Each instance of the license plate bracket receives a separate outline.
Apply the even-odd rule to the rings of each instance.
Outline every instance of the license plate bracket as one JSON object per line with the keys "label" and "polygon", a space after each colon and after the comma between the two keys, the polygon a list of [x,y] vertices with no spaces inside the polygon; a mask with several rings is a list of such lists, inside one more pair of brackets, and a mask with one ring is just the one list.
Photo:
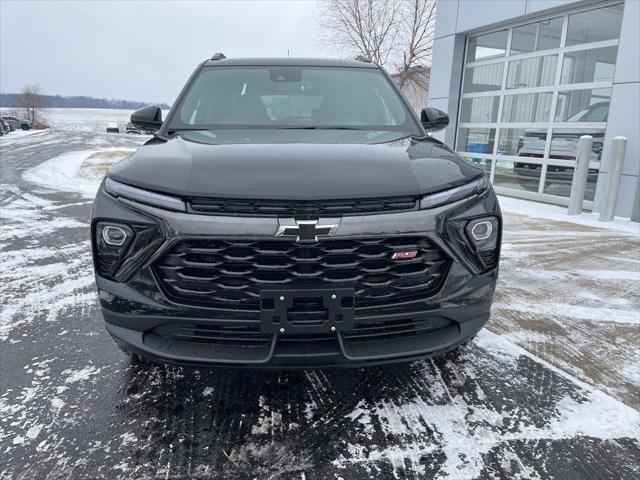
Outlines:
{"label": "license plate bracket", "polygon": [[355,290],[351,289],[312,289],[290,290],[262,290],[260,297],[260,310],[261,328],[264,333],[276,333],[280,335],[299,334],[331,333],[341,331],[352,330],[354,326],[354,316]]}

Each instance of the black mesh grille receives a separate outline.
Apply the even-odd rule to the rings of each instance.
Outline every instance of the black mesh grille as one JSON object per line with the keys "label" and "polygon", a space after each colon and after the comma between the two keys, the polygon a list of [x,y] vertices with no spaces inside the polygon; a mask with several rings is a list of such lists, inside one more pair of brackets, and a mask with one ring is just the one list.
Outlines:
{"label": "black mesh grille", "polygon": [[[271,334],[262,333],[258,324],[230,325],[218,325],[191,323],[182,324],[166,324],[153,329],[151,333],[165,339],[230,346],[257,347],[264,348],[271,340]],[[344,333],[344,340],[349,343],[363,343],[414,337],[430,332],[437,331],[452,325],[451,321],[438,317],[431,317],[427,319],[420,319],[404,318],[379,322],[357,322],[352,330]],[[278,338],[278,343],[309,343],[336,342],[336,335],[331,333],[284,335]]]}
{"label": "black mesh grille", "polygon": [[269,341],[269,337],[261,333],[259,325],[216,325],[187,323],[185,324],[168,324],[157,327],[153,330],[154,334],[164,338],[191,341],[202,343],[212,343],[220,345],[241,346],[251,346],[262,347]]}
{"label": "black mesh grille", "polygon": [[244,199],[193,198],[189,200],[189,204],[191,212],[210,214],[236,214],[276,216],[288,215],[292,216],[315,215],[321,215],[325,216],[376,213],[391,211],[404,211],[416,208],[417,198],[412,196],[393,197],[368,199],[305,201],[266,200]]}
{"label": "black mesh grille", "polygon": [[493,269],[497,265],[498,255],[496,249],[488,252],[482,252],[479,254],[482,261],[486,270]]}
{"label": "black mesh grille", "polygon": [[436,318],[418,319],[408,318],[372,323],[366,323],[360,322],[356,323],[353,331],[345,332],[344,336],[345,340],[353,342],[361,342],[376,341],[415,336],[444,328],[450,325],[450,321],[443,318],[435,317]]}
{"label": "black mesh grille", "polygon": [[[182,303],[207,305],[223,309],[238,309],[258,311],[261,289],[292,289],[355,288],[355,307],[385,306],[411,300],[419,300],[432,295],[440,287],[450,260],[430,241],[422,237],[387,237],[372,239],[331,239],[308,245],[282,240],[249,241],[210,239],[187,239],[176,243],[153,267],[168,296]],[[416,258],[397,261],[392,259],[392,254],[399,251],[417,251]]]}

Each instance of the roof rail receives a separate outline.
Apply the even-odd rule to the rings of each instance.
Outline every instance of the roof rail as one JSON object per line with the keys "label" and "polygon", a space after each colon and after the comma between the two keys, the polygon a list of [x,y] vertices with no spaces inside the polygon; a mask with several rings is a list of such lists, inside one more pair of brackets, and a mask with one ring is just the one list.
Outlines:
{"label": "roof rail", "polygon": [[368,63],[372,63],[372,60],[368,57],[364,55],[359,55],[354,58],[355,61],[365,62]]}
{"label": "roof rail", "polygon": [[223,53],[219,52],[216,52],[210,59],[210,60],[215,61],[225,59],[226,57]]}

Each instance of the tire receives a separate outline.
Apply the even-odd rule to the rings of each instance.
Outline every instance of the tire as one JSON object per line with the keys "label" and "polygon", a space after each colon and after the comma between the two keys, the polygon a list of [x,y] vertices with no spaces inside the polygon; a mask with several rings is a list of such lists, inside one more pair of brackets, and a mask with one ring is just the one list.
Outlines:
{"label": "tire", "polygon": [[22,124],[21,127],[22,130],[25,131],[29,130],[30,128],[31,127],[27,124]]}

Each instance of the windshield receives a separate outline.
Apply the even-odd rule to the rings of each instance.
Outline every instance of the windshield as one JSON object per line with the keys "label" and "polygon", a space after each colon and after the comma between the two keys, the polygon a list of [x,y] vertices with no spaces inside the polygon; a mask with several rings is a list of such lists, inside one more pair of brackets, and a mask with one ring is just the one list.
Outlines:
{"label": "windshield", "polygon": [[563,121],[570,122],[606,122],[608,116],[609,106],[608,102],[604,103],[595,104],[586,109],[581,111]]}
{"label": "windshield", "polygon": [[[357,130],[365,132],[378,132],[370,138],[378,139],[382,132],[394,132],[396,138],[399,131],[405,134],[419,134],[416,123],[386,76],[377,69],[360,68],[312,67],[282,66],[273,67],[216,67],[203,69],[192,83],[169,121],[168,130],[218,130],[233,129],[243,131],[255,129],[268,130]],[[282,135],[277,133],[278,140],[283,141]]]}

